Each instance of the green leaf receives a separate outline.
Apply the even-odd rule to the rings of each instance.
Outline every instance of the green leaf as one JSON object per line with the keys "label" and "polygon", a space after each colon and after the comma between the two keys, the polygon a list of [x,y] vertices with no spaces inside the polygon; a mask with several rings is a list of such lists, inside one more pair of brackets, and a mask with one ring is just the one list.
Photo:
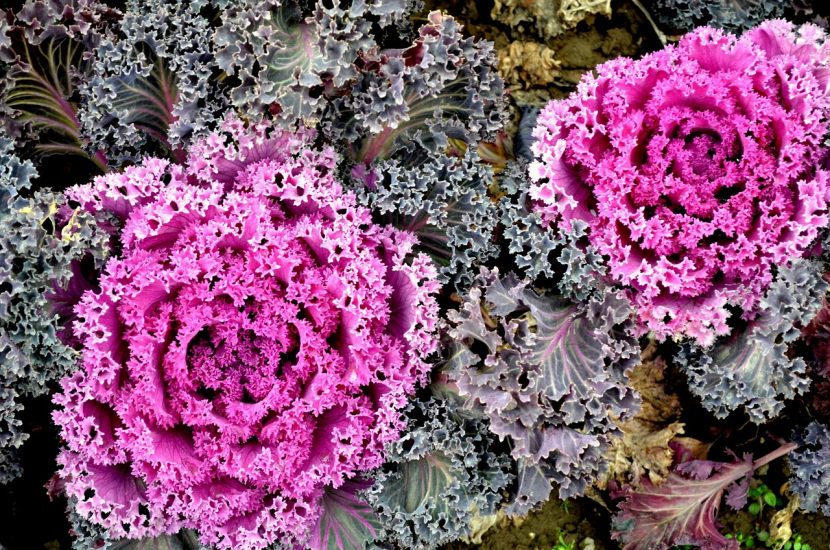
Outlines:
{"label": "green leaf", "polygon": [[427,506],[431,508],[433,517],[440,517],[444,514],[450,515],[450,503],[445,499],[439,498],[453,480],[450,460],[438,453],[431,453],[417,460],[411,460],[400,465],[400,476],[395,479],[389,479],[383,489],[383,500],[388,502],[395,501],[400,502],[403,510],[410,513]]}
{"label": "green leaf", "polygon": [[85,71],[84,46],[70,38],[54,38],[46,40],[36,46],[29,45],[21,35],[19,39],[20,60],[10,68],[6,76],[6,89],[0,99],[11,112],[11,120],[30,129],[41,136],[35,148],[41,154],[73,154],[89,158],[105,172],[105,167],[98,155],[91,156],[84,150],[76,104],[78,75]]}
{"label": "green leaf", "polygon": [[170,149],[168,134],[169,127],[175,120],[173,112],[178,97],[177,80],[176,75],[168,69],[165,60],[150,53],[150,57],[155,57],[152,69],[147,76],[137,72],[114,78],[108,85],[113,96],[111,107],[113,114],[118,116],[120,124],[132,124],[143,133],[161,143],[165,148]]}
{"label": "green leaf", "polygon": [[157,537],[138,539],[123,539],[112,543],[108,546],[109,550],[196,550],[200,547],[197,535],[195,531],[189,529],[185,529],[176,534],[168,535],[161,535]]}
{"label": "green leaf", "polygon": [[777,504],[777,498],[775,494],[771,492],[766,492],[763,498],[765,503],[771,507],[775,507]]}
{"label": "green leaf", "polygon": [[370,506],[356,496],[358,492],[371,486],[371,482],[356,480],[344,483],[339,489],[327,489],[322,500],[322,512],[313,530],[308,546],[315,550],[358,550],[363,548],[374,539],[380,527],[379,521]]}

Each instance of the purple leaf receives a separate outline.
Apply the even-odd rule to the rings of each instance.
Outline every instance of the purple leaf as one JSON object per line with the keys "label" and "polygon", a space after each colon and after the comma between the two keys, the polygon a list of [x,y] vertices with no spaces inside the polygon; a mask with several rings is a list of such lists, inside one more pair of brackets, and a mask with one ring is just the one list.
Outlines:
{"label": "purple leaf", "polygon": [[[612,537],[624,543],[624,550],[664,550],[676,545],[688,544],[699,545],[701,550],[738,549],[737,541],[727,539],[719,532],[716,521],[723,493],[727,490],[727,504],[739,504],[741,498],[745,498],[745,484],[739,480],[749,477],[757,468],[788,453],[795,448],[795,444],[787,444],[753,462],[749,459],[733,463],[716,463],[709,461],[693,461],[678,468],[659,486],[654,486],[646,481],[640,491],[629,493],[628,497],[620,506],[620,510],[614,519],[615,529]],[[707,471],[711,474],[703,478],[688,477],[690,473],[694,476],[705,475]]]}

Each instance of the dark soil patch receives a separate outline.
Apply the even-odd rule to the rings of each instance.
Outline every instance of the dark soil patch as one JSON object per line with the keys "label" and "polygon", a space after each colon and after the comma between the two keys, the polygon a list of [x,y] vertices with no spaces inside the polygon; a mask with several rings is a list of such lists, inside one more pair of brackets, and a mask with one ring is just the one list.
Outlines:
{"label": "dark soil patch", "polygon": [[541,509],[530,514],[524,520],[515,523],[507,519],[484,534],[481,544],[467,544],[456,542],[445,546],[443,550],[467,550],[471,549],[490,550],[549,550],[558,542],[560,534],[564,541],[570,543],[576,542],[575,548],[582,548],[591,538],[594,550],[614,550],[619,546],[610,540],[608,530],[610,523],[610,516],[606,510],[587,498],[570,500],[567,504],[555,498],[545,503]]}

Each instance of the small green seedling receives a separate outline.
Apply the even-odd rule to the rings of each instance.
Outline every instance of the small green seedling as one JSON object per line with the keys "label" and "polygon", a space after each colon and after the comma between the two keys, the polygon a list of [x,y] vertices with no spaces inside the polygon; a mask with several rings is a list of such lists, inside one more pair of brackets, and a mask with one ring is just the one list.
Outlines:
{"label": "small green seedling", "polygon": [[811,546],[807,543],[802,542],[800,534],[796,534],[792,539],[786,542],[781,546],[781,550],[811,550]]}
{"label": "small green seedling", "polygon": [[[724,538],[738,540],[740,548],[769,548],[777,550],[811,550],[811,546],[807,543],[801,541],[801,535],[795,534],[791,540],[784,542],[772,540],[767,531],[758,531],[753,534],[737,533],[727,533]],[[676,547],[680,550],[690,550],[685,547]]]}
{"label": "small green seedling", "polygon": [[765,483],[761,483],[754,487],[751,487],[748,491],[748,498],[751,502],[749,505],[748,510],[751,514],[757,516],[761,515],[765,506],[775,508],[782,504],[781,500]]}
{"label": "small green seedling", "polygon": [[575,550],[576,542],[568,542],[564,539],[563,535],[560,530],[558,535],[558,539],[555,545],[550,550]]}
{"label": "small green seedling", "polygon": [[756,537],[751,534],[746,534],[742,532],[734,533],[729,533],[724,536],[728,539],[733,539],[737,540],[741,548],[756,548]]}

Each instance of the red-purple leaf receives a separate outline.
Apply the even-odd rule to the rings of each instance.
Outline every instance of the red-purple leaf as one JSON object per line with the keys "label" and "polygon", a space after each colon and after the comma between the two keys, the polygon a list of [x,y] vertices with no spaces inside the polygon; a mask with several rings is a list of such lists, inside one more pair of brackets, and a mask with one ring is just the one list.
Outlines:
{"label": "red-purple leaf", "polygon": [[691,544],[699,546],[701,550],[715,550],[738,549],[737,541],[724,538],[715,523],[724,491],[729,490],[729,502],[738,502],[742,486],[739,481],[751,475],[755,469],[791,451],[796,445],[787,444],[756,461],[746,460],[733,463],[716,463],[709,461],[694,461],[686,463],[679,467],[659,486],[653,486],[646,482],[641,490],[629,494],[614,519],[615,527],[614,538],[624,543],[624,550],[664,550],[676,545]]}

